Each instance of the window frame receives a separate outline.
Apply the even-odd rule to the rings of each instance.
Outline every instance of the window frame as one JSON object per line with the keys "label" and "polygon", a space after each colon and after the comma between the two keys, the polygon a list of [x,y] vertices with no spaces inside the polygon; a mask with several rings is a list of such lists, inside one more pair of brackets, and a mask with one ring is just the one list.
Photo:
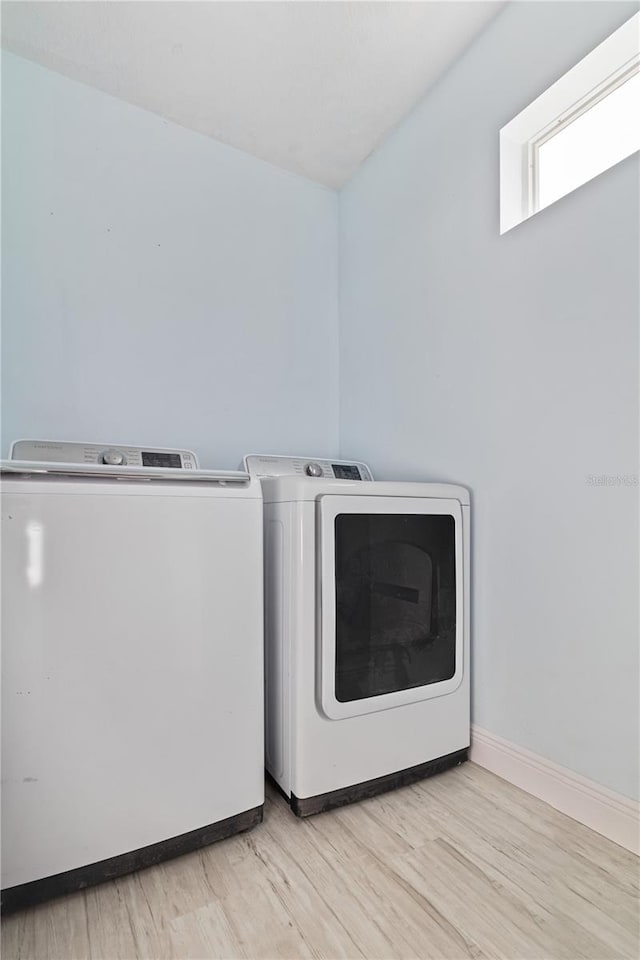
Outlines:
{"label": "window frame", "polygon": [[546,142],[640,71],[640,12],[633,16],[500,130],[500,234],[504,233],[539,211],[538,194],[538,149]]}

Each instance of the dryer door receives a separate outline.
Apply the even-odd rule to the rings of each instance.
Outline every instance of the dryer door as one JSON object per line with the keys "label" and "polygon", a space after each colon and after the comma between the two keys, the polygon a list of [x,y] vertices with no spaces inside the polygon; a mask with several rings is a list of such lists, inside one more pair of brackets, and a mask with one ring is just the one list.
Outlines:
{"label": "dryer door", "polygon": [[342,496],[320,496],[317,515],[319,551],[319,636],[317,693],[322,711],[331,719],[347,718],[449,694],[460,685],[463,674],[463,585],[462,512],[458,500],[402,497]]}

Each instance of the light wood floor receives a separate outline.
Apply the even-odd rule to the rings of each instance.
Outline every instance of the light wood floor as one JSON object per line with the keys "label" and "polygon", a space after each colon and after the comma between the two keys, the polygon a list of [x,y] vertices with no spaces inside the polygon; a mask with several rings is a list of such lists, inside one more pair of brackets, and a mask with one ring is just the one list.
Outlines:
{"label": "light wood floor", "polygon": [[109,958],[478,958],[567,958],[637,958],[640,954],[638,934],[638,860],[633,855],[480,768],[467,763],[460,768],[384,796],[302,821],[295,819],[280,796],[269,790],[263,826],[198,852],[107,884],[8,917],[2,925],[3,960],[22,958]]}

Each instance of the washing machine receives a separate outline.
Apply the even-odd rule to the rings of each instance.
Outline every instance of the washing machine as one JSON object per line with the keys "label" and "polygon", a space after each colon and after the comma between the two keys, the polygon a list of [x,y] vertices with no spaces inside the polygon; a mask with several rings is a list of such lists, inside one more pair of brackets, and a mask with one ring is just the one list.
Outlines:
{"label": "washing machine", "polygon": [[366,463],[314,458],[247,455],[242,464],[253,477],[261,479],[264,504],[265,581],[266,768],[297,816],[307,816],[411,782],[464,762],[470,742],[470,662],[469,658],[470,504],[467,488],[451,484],[375,481]]}
{"label": "washing machine", "polygon": [[260,484],[244,472],[203,470],[191,451],[100,444],[17,441],[2,468],[2,905],[5,912],[70,892],[195,849],[260,823],[264,803],[262,502]]}

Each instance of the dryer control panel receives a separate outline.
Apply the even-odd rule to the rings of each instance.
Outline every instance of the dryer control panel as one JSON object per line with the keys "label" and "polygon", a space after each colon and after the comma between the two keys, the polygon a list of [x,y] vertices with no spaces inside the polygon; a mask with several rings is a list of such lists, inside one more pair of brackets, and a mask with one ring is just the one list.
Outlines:
{"label": "dryer control panel", "polygon": [[117,466],[150,467],[195,470],[199,468],[198,459],[192,451],[149,447],[143,448],[119,444],[102,444],[75,442],[60,442],[40,440],[17,440],[11,445],[10,460],[46,462],[65,464],[104,465]]}
{"label": "dryer control panel", "polygon": [[243,460],[242,468],[253,476],[260,477],[298,476],[313,479],[319,478],[328,479],[355,480],[369,481],[373,479],[370,469],[364,462],[346,461],[334,459],[329,460],[311,457],[288,457],[276,455],[246,455]]}

